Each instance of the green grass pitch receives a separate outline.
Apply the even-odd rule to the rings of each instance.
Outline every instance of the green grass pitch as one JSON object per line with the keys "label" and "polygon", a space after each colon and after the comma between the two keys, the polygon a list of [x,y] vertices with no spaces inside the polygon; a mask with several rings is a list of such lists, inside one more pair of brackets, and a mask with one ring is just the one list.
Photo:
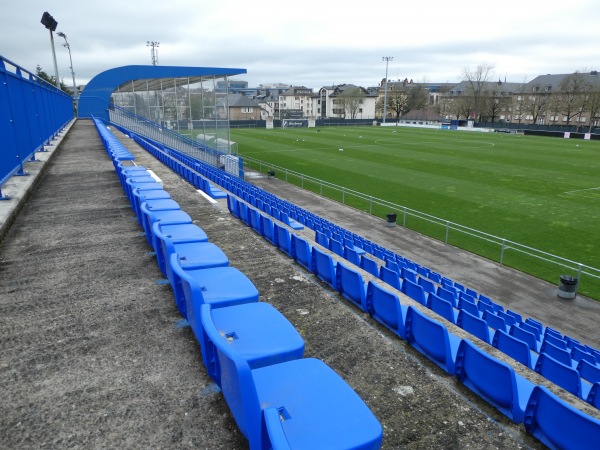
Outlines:
{"label": "green grass pitch", "polygon": [[[394,127],[341,127],[309,129],[232,129],[232,139],[238,143],[239,154],[295,171],[506,239],[593,267],[600,268],[600,235],[597,231],[600,213],[600,141],[590,141],[505,134]],[[513,256],[508,251],[503,262],[554,282],[565,269],[555,266],[548,268],[532,259]],[[463,236],[451,243],[494,259],[499,260],[498,245],[489,246],[484,242],[476,243]],[[407,223],[409,227],[443,240],[445,231],[427,224]],[[585,294],[600,299],[599,283],[586,283]]]}

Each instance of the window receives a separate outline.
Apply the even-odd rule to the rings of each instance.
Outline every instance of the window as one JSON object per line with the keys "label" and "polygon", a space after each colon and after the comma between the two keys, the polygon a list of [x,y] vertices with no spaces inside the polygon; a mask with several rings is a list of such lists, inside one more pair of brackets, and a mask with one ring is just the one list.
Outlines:
{"label": "window", "polygon": [[582,116],[578,118],[578,122],[582,123],[586,122],[586,117],[584,116]]}
{"label": "window", "polygon": [[251,107],[242,107],[241,110],[242,113],[251,113],[253,112],[253,108]]}
{"label": "window", "polygon": [[537,123],[539,125],[544,125],[544,118],[538,118]]}

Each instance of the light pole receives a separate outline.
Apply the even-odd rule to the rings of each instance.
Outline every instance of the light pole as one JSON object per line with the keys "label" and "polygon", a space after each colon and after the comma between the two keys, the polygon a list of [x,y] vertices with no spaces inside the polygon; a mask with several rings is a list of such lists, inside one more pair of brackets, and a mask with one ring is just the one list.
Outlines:
{"label": "light pole", "polygon": [[386,121],[387,109],[387,95],[388,73],[388,65],[389,61],[393,61],[393,57],[385,56],[381,59],[386,62],[386,71],[384,89],[384,104],[383,119],[383,123],[387,122]]}
{"label": "light pole", "polygon": [[147,46],[151,47],[151,51],[152,65],[156,66],[158,63],[158,51],[157,49],[161,43],[152,41],[147,41],[146,47]]}
{"label": "light pole", "polygon": [[69,67],[71,71],[73,84],[73,97],[75,102],[75,106],[77,109],[78,92],[75,80],[75,76],[73,66],[71,53],[70,46],[67,40],[67,36],[62,32],[58,32],[57,35],[64,38],[65,42],[66,43],[62,45],[68,49],[70,61],[70,67]]}
{"label": "light pole", "polygon": [[55,31],[57,26],[57,22],[48,12],[44,12],[42,17],[41,22],[50,32],[50,38],[53,57],[54,66],[55,72],[55,83],[57,88],[60,89],[60,83],[57,63],[54,42],[53,35],[53,31]]}

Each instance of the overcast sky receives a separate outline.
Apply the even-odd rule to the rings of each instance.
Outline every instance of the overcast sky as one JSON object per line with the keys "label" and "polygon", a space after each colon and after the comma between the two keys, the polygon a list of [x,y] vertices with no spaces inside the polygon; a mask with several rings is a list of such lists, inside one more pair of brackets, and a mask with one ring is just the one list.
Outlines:
{"label": "overcast sky", "polygon": [[[146,41],[159,41],[158,62],[163,65],[245,68],[248,74],[235,78],[247,80],[252,88],[262,83],[287,83],[317,89],[326,85],[350,83],[366,87],[378,85],[385,76],[384,56],[392,56],[387,74],[391,80],[406,78],[431,82],[459,82],[465,68],[474,68],[480,64],[494,64],[494,78],[516,82],[528,81],[540,74],[600,69],[600,5],[597,0],[505,0],[498,2],[413,1],[357,2],[346,0],[304,0],[300,2],[265,0],[250,1],[232,0],[207,1],[173,0],[158,2],[135,0],[64,0],[53,2],[38,0],[6,0],[1,7],[3,21],[0,33],[0,55],[33,72],[38,64],[49,74],[54,74],[49,33],[39,21],[46,10],[59,22],[57,30],[65,33],[70,44],[77,84],[83,84],[104,70],[123,65],[151,64],[151,52]],[[62,38],[55,35],[59,77],[71,85],[69,57]]]}

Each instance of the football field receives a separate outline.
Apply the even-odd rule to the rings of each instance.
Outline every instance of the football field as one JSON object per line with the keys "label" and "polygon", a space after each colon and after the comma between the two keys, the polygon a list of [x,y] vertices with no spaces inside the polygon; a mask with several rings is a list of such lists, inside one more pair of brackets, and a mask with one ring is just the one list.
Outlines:
{"label": "football field", "polygon": [[[304,129],[246,129],[232,130],[232,139],[238,143],[238,154],[299,173],[458,224],[589,266],[600,269],[600,234],[598,228],[600,205],[600,141],[593,141],[505,134],[394,127],[332,127]],[[550,267],[524,255],[508,251],[502,255],[504,263],[549,280],[556,283],[559,273],[577,274],[560,267]],[[449,242],[498,261],[501,255],[497,244],[454,233]],[[423,220],[409,219],[407,226],[444,241],[446,230]],[[583,284],[583,277],[580,292],[599,299],[596,282]],[[385,208],[373,213],[384,217],[389,208]],[[347,204],[366,210],[365,205]],[[403,223],[400,209],[398,222]]]}

